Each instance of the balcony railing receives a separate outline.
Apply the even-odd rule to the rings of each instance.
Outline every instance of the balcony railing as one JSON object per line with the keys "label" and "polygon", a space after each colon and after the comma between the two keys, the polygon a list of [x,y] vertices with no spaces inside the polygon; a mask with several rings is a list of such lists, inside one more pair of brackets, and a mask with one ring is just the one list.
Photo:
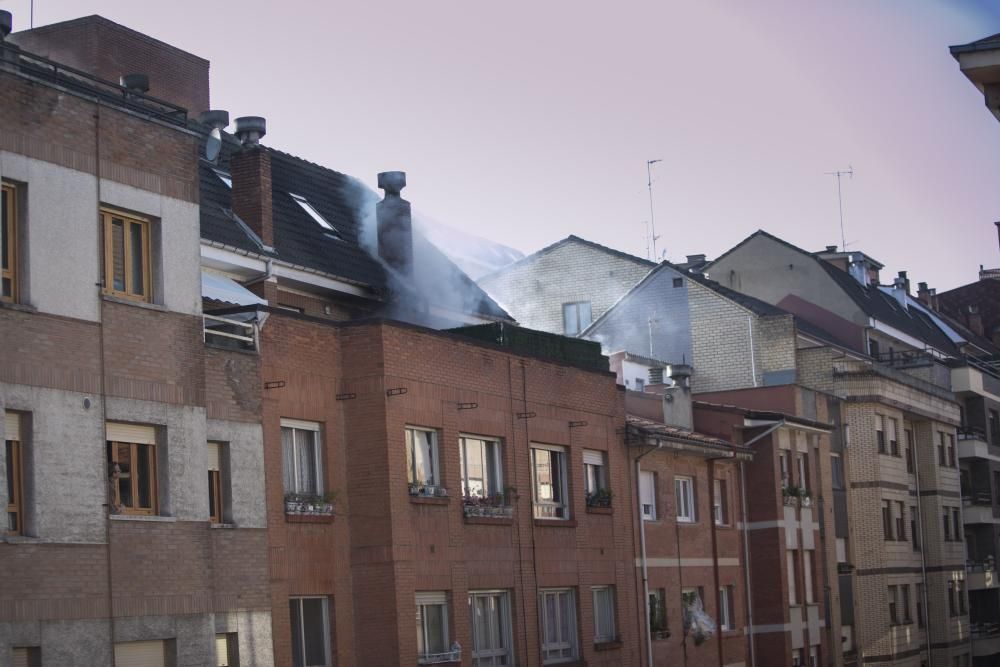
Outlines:
{"label": "balcony railing", "polygon": [[453,648],[452,650],[440,653],[429,653],[418,655],[418,664],[434,664],[450,662],[461,662],[461,648]]}
{"label": "balcony railing", "polygon": [[962,500],[964,505],[970,505],[991,506],[993,503],[992,493],[988,490],[974,490],[970,491],[962,489]]}
{"label": "balcony railing", "polygon": [[513,507],[507,503],[501,494],[495,497],[463,496],[463,508],[464,516],[469,517],[492,518],[511,518],[513,513]]}
{"label": "balcony railing", "polygon": [[964,426],[966,427],[960,427],[957,431],[958,440],[979,440],[985,442],[987,441],[987,436],[985,430],[975,427]]}
{"label": "balcony railing", "polygon": [[1000,622],[970,622],[969,627],[970,633],[973,638],[985,638],[995,636],[1000,634]]}
{"label": "balcony railing", "polygon": [[[258,329],[255,322],[248,322],[216,315],[203,314],[203,337],[204,341],[238,349],[257,350]],[[234,341],[227,345],[226,341]]]}

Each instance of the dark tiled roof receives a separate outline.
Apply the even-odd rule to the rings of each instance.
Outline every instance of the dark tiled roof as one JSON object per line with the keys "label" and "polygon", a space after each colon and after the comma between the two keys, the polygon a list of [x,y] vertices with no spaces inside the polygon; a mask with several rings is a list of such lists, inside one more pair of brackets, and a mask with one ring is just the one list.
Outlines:
{"label": "dark tiled roof", "polygon": [[668,439],[697,445],[714,450],[720,450],[732,452],[740,458],[749,458],[752,451],[741,445],[737,445],[728,441],[694,431],[676,427],[635,415],[627,414],[626,419],[627,426],[644,436],[661,436]]}
{"label": "dark tiled roof", "polygon": [[[373,206],[381,198],[358,180],[341,173],[277,150],[267,148],[271,156],[274,245],[272,256],[279,260],[334,276],[346,282],[370,287],[375,293],[384,294],[389,290],[389,277],[381,262],[365,249],[362,238],[364,210],[374,211]],[[224,133],[223,147],[217,165],[200,160],[201,208],[201,233],[203,238],[252,253],[264,254],[257,240],[227,213],[232,204],[231,191],[214,172],[215,168],[228,174],[231,155],[241,147],[236,138]],[[470,299],[469,304],[475,313],[493,318],[511,319],[509,315],[443,254],[432,249],[422,257],[435,263],[434,272],[439,275],[446,275],[479,298]],[[302,196],[337,230],[336,235],[323,228],[291,197],[290,192]],[[416,231],[414,247],[429,245]],[[204,132],[204,126],[192,124],[195,129]]]}
{"label": "dark tiled roof", "polygon": [[566,238],[549,245],[517,261],[507,265],[493,272],[479,278],[480,282],[488,280],[514,269],[534,261],[569,243],[576,243],[584,245],[616,257],[634,262],[640,265],[645,265],[651,268],[656,266],[655,262],[614,249],[582,238],[571,234]]}
{"label": "dark tiled roof", "polygon": [[966,52],[991,49],[1000,48],[1000,33],[999,33],[962,45],[951,46],[950,50],[952,54],[956,54]]}

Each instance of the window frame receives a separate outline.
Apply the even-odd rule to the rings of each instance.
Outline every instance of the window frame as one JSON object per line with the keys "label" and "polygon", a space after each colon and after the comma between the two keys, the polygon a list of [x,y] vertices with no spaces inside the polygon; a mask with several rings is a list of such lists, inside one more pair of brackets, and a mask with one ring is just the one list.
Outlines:
{"label": "window frame", "polygon": [[[639,494],[640,514],[643,521],[654,521],[658,520],[657,496],[657,476],[654,471],[640,470],[639,485]],[[647,495],[643,490],[649,488],[649,498],[644,497]],[[648,485],[644,483],[644,479],[649,480]],[[645,511],[648,504],[650,511]],[[643,502],[650,499],[650,503]]]}
{"label": "window frame", "polygon": [[[543,665],[571,662],[579,659],[580,651],[580,644],[577,626],[577,608],[575,588],[540,588],[538,593],[539,607],[539,639],[540,651]],[[559,636],[559,642],[546,644],[547,629],[545,607],[545,601],[548,596],[556,596],[556,604],[555,609],[558,617],[555,622],[557,633],[561,635],[561,619],[562,611],[558,596],[565,596],[569,599],[568,637]],[[564,655],[551,656],[552,652],[559,652]]]}
{"label": "window frame", "polygon": [[723,478],[715,478],[713,481],[713,519],[716,526],[729,526],[728,487],[727,480]]}
{"label": "window frame", "polygon": [[881,502],[882,509],[883,537],[884,541],[895,541],[894,533],[893,535],[895,525],[893,517],[893,501],[883,498]]}
{"label": "window frame", "polygon": [[[209,521],[217,525],[225,523],[225,496],[223,484],[222,465],[226,444],[219,441],[207,441],[207,447],[209,451],[208,471]],[[217,458],[210,455],[213,447],[217,449]],[[212,462],[213,457],[217,459],[216,463]]]}
{"label": "window frame", "polygon": [[[676,512],[676,520],[680,523],[696,523],[697,519],[696,496],[694,487],[695,481],[694,476],[676,475],[674,477]],[[682,515],[682,498],[687,503],[686,512]],[[681,493],[686,485],[686,492]]]}
{"label": "window frame", "polygon": [[[450,619],[448,597],[446,591],[416,591],[415,598],[417,642],[417,664],[426,664],[437,661],[429,661],[427,656],[435,656],[450,652],[451,640]],[[429,631],[426,621],[428,616],[424,610],[428,607],[441,607],[441,644],[444,650],[440,652],[431,652],[427,650],[429,646]],[[432,601],[420,602],[421,596],[439,598]],[[424,650],[420,651],[422,645]]]}
{"label": "window frame", "polygon": [[[215,643],[216,653],[215,663],[216,667],[240,667],[238,633],[234,632],[217,632],[215,635]],[[225,641],[226,651],[225,662],[220,662],[219,653],[219,646],[222,641]]]}
{"label": "window frame", "polygon": [[724,585],[719,588],[718,604],[719,606],[719,627],[722,632],[731,631],[735,629],[735,587],[732,585]]}
{"label": "window frame", "polygon": [[[15,419],[18,425],[16,434],[5,432],[5,466],[7,487],[5,491],[7,498],[6,508],[7,516],[6,526],[1,534],[14,535],[22,535],[24,530],[24,494],[23,485],[24,471],[23,454],[24,450],[22,438],[23,421],[20,414],[7,410],[4,414],[5,423]],[[11,527],[11,514],[15,518]]]}
{"label": "window frame", "polygon": [[[470,590],[468,594],[470,635],[472,639],[471,657],[473,667],[507,667],[513,664],[514,655],[513,644],[513,627],[511,614],[510,591],[501,589],[491,590]],[[499,627],[496,634],[503,646],[494,648],[477,648],[477,611],[475,603],[477,599],[486,599],[491,600],[492,611],[496,612],[496,617],[488,619],[489,629],[495,622]]]}
{"label": "window frame", "polygon": [[895,501],[896,511],[894,518],[895,539],[898,541],[906,541],[906,503],[903,501]]}
{"label": "window frame", "polygon": [[[584,449],[583,454],[584,482],[584,488],[585,496],[589,497],[596,494],[600,491],[609,491],[607,468],[607,454],[604,450]],[[600,457],[600,463],[588,462],[588,458],[596,458],[595,454]]]}
{"label": "window frame", "polygon": [[[304,600],[321,600],[321,610],[323,633],[324,661],[323,666],[303,664],[303,667],[331,667],[332,661],[332,654],[329,609],[329,598],[325,596],[310,596],[293,596],[289,598],[289,615],[292,642],[301,641],[300,649],[304,664],[306,660],[306,636],[305,607]],[[292,606],[295,602],[299,604],[299,637],[295,636],[295,624],[292,615]]]}
{"label": "window frame", "polygon": [[898,596],[898,585],[893,584],[887,586],[887,595],[889,618],[890,627],[900,625],[899,603]]}
{"label": "window frame", "polygon": [[875,418],[876,446],[879,454],[888,454],[885,426],[886,417],[882,414],[876,413]]}
{"label": "window frame", "polygon": [[[660,639],[668,637],[670,633],[667,615],[666,600],[666,589],[662,588],[650,589],[647,603],[650,607],[649,616],[649,630],[650,634],[653,639]],[[658,620],[662,621],[662,627],[658,628],[654,627]]]}
{"label": "window frame", "polygon": [[[460,434],[459,439],[459,455],[462,490],[463,497],[493,498],[503,495],[503,459],[500,439],[483,436]],[[479,496],[470,493],[469,484],[467,447],[471,442],[476,442],[480,444],[480,452],[483,462],[483,494]]]}
{"label": "window frame", "polygon": [[[0,185],[0,192],[6,196],[6,205],[2,205],[0,225],[2,225],[7,241],[6,246],[0,247],[2,255],[0,263],[0,302],[19,303],[19,250],[18,237],[19,227],[17,198],[18,194],[18,187],[11,182],[3,181]],[[10,293],[5,295],[2,286],[2,280],[10,280]],[[7,264],[7,268],[3,268],[4,260]]]}
{"label": "window frame", "polygon": [[121,464],[119,457],[120,447],[129,446],[129,458],[133,469],[129,470],[130,492],[134,503],[138,503],[140,493],[138,469],[139,451],[140,447],[148,448],[146,476],[149,482],[148,494],[150,499],[150,507],[127,506],[122,503],[121,494],[120,477],[114,479],[112,498],[113,504],[120,514],[144,516],[158,516],[158,467],[157,463],[158,449],[157,444],[107,440],[106,445],[110,456],[109,467],[113,474],[112,466]]}
{"label": "window frame", "polygon": [[[533,518],[541,520],[549,520],[553,521],[570,520],[571,516],[569,480],[569,451],[565,447],[535,443],[531,443],[530,448],[530,454]],[[543,501],[539,499],[539,486],[537,470],[537,452],[546,452],[550,458],[549,465],[554,468],[552,456],[557,456],[559,480],[554,480],[551,484],[553,491],[553,501]],[[546,508],[552,508],[553,515],[546,515]],[[558,516],[561,510],[563,516]]]}
{"label": "window frame", "polygon": [[[282,446],[283,486],[284,495],[309,495],[322,496],[325,491],[325,459],[323,451],[322,425],[318,422],[309,421],[290,418],[280,418],[280,425]],[[304,489],[300,478],[300,455],[297,433],[312,433],[312,443],[315,466],[314,474],[315,480],[315,490]],[[285,450],[285,442],[284,433],[287,428],[291,433],[291,471],[285,470],[285,466],[288,460]],[[289,482],[293,485],[289,489]]]}
{"label": "window frame", "polygon": [[[103,233],[104,264],[103,269],[104,282],[103,289],[104,293],[120,298],[148,303],[153,303],[153,294],[151,260],[151,242],[152,222],[149,218],[131,213],[126,213],[115,208],[102,207],[100,211]],[[123,224],[123,257],[122,261],[123,281],[123,289],[116,289],[115,284],[115,273],[112,229],[115,219],[121,219]],[[144,293],[135,292],[133,281],[134,273],[134,260],[132,244],[130,242],[132,225],[138,226],[141,231],[142,279],[145,288]]]}
{"label": "window frame", "polygon": [[[613,642],[619,639],[617,624],[615,586],[610,585],[599,585],[591,587],[593,610],[594,632],[594,636],[593,640],[594,644]],[[610,619],[610,626],[611,634],[602,634],[601,621],[601,614],[599,614],[599,595],[607,593],[606,599],[608,607],[605,611]]]}
{"label": "window frame", "polygon": [[[417,487],[428,489],[444,488],[441,478],[440,463],[440,437],[437,429],[406,424],[404,428],[404,443],[406,456],[407,476],[408,485],[412,488]],[[430,433],[428,452],[428,456],[430,467],[431,480],[423,479],[417,479],[416,470],[416,440],[414,433]]]}
{"label": "window frame", "polygon": [[[593,321],[593,315],[592,302],[587,300],[567,302],[562,303],[562,312],[564,335],[569,337],[573,337],[577,336],[585,330]],[[587,305],[588,315],[587,321],[584,325],[580,312],[580,306]],[[570,331],[568,326],[569,322],[568,314],[573,313],[576,331]],[[568,310],[572,307],[572,311]]]}

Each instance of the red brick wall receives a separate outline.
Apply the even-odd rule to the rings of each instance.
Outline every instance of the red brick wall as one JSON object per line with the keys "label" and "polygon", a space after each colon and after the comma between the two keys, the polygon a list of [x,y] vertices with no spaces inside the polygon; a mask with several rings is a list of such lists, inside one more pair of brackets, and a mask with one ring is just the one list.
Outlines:
{"label": "red brick wall", "polygon": [[234,152],[230,165],[232,181],[232,210],[241,219],[257,234],[265,245],[274,246],[271,163],[270,155],[266,147],[256,146]]}
{"label": "red brick wall", "polygon": [[260,357],[252,353],[222,349],[204,345],[204,367],[207,416],[211,419],[221,419],[234,421],[259,422],[262,408],[261,398],[262,388],[260,369]]}
{"label": "red brick wall", "polygon": [[78,619],[108,617],[107,551],[104,545],[8,544],[0,544],[0,562],[3,572],[3,584],[0,588],[0,622],[48,619]]}
{"label": "red brick wall", "polygon": [[[100,387],[100,350],[99,325],[72,319],[38,313],[29,313],[5,308],[0,310],[0,381],[4,382],[90,393],[96,393]],[[37,363],[44,358],[45,364]]]}

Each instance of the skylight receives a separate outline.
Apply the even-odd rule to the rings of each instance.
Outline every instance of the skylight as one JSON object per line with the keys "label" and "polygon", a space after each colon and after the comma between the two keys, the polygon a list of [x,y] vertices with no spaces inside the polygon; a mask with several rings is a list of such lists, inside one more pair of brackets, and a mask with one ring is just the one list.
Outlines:
{"label": "skylight", "polygon": [[293,200],[306,212],[310,215],[315,222],[325,229],[333,233],[337,238],[341,238],[339,233],[336,228],[323,217],[311,204],[307,199],[299,195],[293,193],[289,193]]}
{"label": "skylight", "polygon": [[227,173],[217,169],[213,169],[213,171],[217,176],[228,188],[232,189],[232,180],[231,175]]}

